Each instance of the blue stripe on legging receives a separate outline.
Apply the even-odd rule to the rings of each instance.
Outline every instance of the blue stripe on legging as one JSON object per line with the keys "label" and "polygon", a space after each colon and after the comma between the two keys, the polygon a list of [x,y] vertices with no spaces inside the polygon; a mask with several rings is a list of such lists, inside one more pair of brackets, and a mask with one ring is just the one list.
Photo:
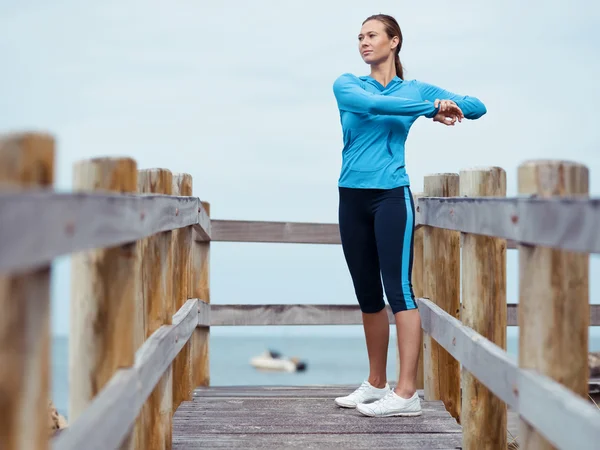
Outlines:
{"label": "blue stripe on legging", "polygon": [[405,189],[406,217],[402,255],[401,279],[403,295],[408,310],[416,307],[412,297],[412,293],[410,288],[409,269],[411,246],[411,240],[413,228],[413,214],[411,206],[410,198],[408,197],[410,194],[408,189]]}

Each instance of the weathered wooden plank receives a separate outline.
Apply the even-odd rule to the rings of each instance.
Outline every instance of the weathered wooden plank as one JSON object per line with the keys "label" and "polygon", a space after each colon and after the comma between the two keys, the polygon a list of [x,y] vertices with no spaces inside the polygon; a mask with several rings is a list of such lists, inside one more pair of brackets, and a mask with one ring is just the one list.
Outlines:
{"label": "weathered wooden plank", "polygon": [[212,227],[210,216],[210,213],[208,209],[208,203],[199,201],[198,204],[198,215],[197,222],[194,226],[195,232],[195,240],[200,241],[211,241]]}
{"label": "weathered wooden plank", "polygon": [[[522,418],[540,434],[557,448],[562,449],[592,450],[597,448],[600,441],[600,410],[590,402],[574,393],[561,384],[549,378],[526,369],[520,369],[518,380],[519,398],[519,412]],[[526,445],[526,437],[523,436],[522,444]]]}
{"label": "weathered wooden plank", "polygon": [[[203,401],[206,399],[222,397],[226,398],[239,397],[276,398],[334,398],[339,396],[346,395],[356,389],[357,385],[339,385],[331,386],[327,385],[301,386],[241,386],[238,385],[234,386],[223,386],[203,387],[195,389],[194,394],[194,400]],[[439,402],[429,402],[426,404],[434,405],[444,411],[443,405]],[[418,390],[419,395],[423,400],[423,390]],[[395,383],[390,382],[390,387],[395,387]]]}
{"label": "weathered wooden plank", "polygon": [[523,243],[579,252],[600,253],[600,235],[597,231],[597,225],[600,221],[600,199],[562,198],[445,198],[429,197],[419,199],[418,206],[420,224],[470,233],[504,238]]}
{"label": "weathered wooden plank", "polygon": [[517,238],[518,221],[513,222],[512,217],[518,217],[519,199],[502,197],[438,197],[430,196],[419,199],[416,207],[419,212],[417,218],[420,224],[468,233],[477,234],[508,239],[513,239]]}
{"label": "weathered wooden plank", "polygon": [[307,223],[289,222],[253,221],[230,220],[211,220],[211,241],[242,242],[298,243],[321,244],[341,244],[338,224]]}
{"label": "weathered wooden plank", "polygon": [[600,222],[600,199],[551,199],[533,198],[520,200],[518,221],[519,225],[518,241],[531,245],[536,245],[587,253],[600,253],[600,234],[597,227]]}
{"label": "weathered wooden plank", "polygon": [[[215,417],[233,414],[242,414],[244,410],[250,409],[257,415],[273,414],[273,409],[284,408],[289,410],[281,414],[285,414],[289,412],[310,410],[322,417],[339,413],[338,408],[333,402],[334,396],[313,397],[309,394],[302,396],[264,396],[258,393],[254,396],[240,396],[198,397],[193,402],[183,402],[178,410],[185,415],[195,414],[199,411],[207,411],[215,409]],[[423,412],[430,416],[448,417],[448,413],[441,402],[430,402],[422,401]]]}
{"label": "weathered wooden plank", "polygon": [[[199,302],[200,319],[199,317],[199,326],[255,326],[278,325],[355,325],[362,324],[362,318],[358,304],[301,304],[297,305],[283,304],[273,304],[251,305],[247,304],[205,305]],[[518,304],[510,302],[507,306],[507,326],[518,326]],[[600,326],[600,304],[590,304],[590,326]],[[386,304],[390,325],[395,323],[391,310]]]}
{"label": "weathered wooden plank", "polygon": [[135,367],[139,374],[140,381],[142,384],[142,397],[147,398],[162,375],[172,362],[175,357],[188,340],[197,324],[198,313],[197,304],[197,300],[193,299],[187,301],[177,313],[173,317],[173,325],[162,326],[150,337],[138,351],[136,355]]}
{"label": "weathered wooden plank", "polygon": [[[202,404],[202,408],[197,407],[200,402],[191,403],[193,407],[185,407],[183,403],[177,411],[181,418],[202,423],[225,421],[229,418],[232,421],[240,419],[244,421],[250,409],[254,420],[262,420],[268,422],[275,413],[281,418],[296,416],[299,423],[307,423],[314,422],[314,417],[318,412],[320,421],[336,420],[340,412],[332,409],[333,399],[272,399],[268,401],[261,398],[244,398],[242,402],[237,398],[221,398],[216,402],[207,402]],[[423,408],[423,413],[427,415],[427,420],[438,418],[448,419],[448,413],[442,409]],[[420,423],[424,420],[413,418],[407,419],[407,423]],[[314,412],[311,420],[310,411]],[[203,415],[199,419],[197,415]]]}
{"label": "weathered wooden plank", "polygon": [[464,325],[457,319],[451,316],[427,299],[418,298],[423,330],[430,335],[459,362],[491,391],[513,409],[518,409],[518,399],[515,389],[517,385],[518,368],[515,361],[511,360],[506,353],[499,347]]}
{"label": "weathered wooden plank", "polygon": [[0,272],[15,272],[49,263],[57,256],[85,250],[119,245],[134,241],[162,231],[193,225],[198,222],[198,199],[191,197],[175,197],[151,195],[94,193],[59,193],[44,191],[34,191],[23,193],[0,193]]}
{"label": "weathered wooden plank", "polygon": [[461,435],[451,434],[431,434],[427,433],[406,435],[361,433],[353,433],[344,435],[307,433],[297,434],[271,434],[253,435],[251,442],[247,434],[204,433],[201,440],[182,438],[174,439],[173,450],[189,450],[205,448],[241,448],[280,449],[284,448],[315,449],[327,448],[336,449],[355,449],[359,450],[386,449],[418,450],[423,449],[442,450],[454,450],[461,447]]}
{"label": "weathered wooden plank", "polygon": [[68,428],[53,439],[52,450],[72,450],[84,448],[97,449],[117,449],[128,434],[144,404],[165,371],[190,337],[197,321],[197,300],[189,300],[173,317],[173,324],[161,327],[150,337],[136,353],[134,368],[118,370],[78,418]]}
{"label": "weathered wooden plank", "polygon": [[139,382],[135,368],[118,370],[90,404],[73,423],[52,440],[52,450],[73,450],[86,449],[95,450],[118,449],[127,435],[141,407],[143,401],[141,397]]}
{"label": "weathered wooden plank", "polygon": [[[258,390],[262,392],[277,391],[289,391],[293,392],[298,391],[326,390],[335,391],[341,389],[353,389],[358,386],[352,382],[347,384],[319,384],[297,385],[232,385],[214,386],[200,387],[195,390],[200,393],[213,391],[218,392],[230,390]],[[395,381],[390,381],[389,383],[391,387],[395,387]],[[422,397],[423,391],[422,389],[416,392]]]}
{"label": "weathered wooden plank", "polygon": [[[211,326],[261,325],[337,325],[362,324],[362,316],[358,304],[335,304],[331,305],[309,304],[294,305],[278,304],[254,305],[242,304],[220,305],[212,304],[211,308]],[[395,323],[390,307],[386,305],[390,323]]]}
{"label": "weathered wooden plank", "polygon": [[[236,242],[291,243],[322,244],[341,244],[339,233],[339,225],[335,223],[286,222],[280,221],[221,220],[212,220],[210,224],[211,240],[219,242]],[[416,230],[420,229],[424,225],[418,221],[420,213],[416,212]],[[516,249],[514,240],[507,240],[507,248]],[[207,240],[200,234],[195,238],[199,240]]]}
{"label": "weathered wooden plank", "polygon": [[354,410],[344,410],[325,417],[317,417],[308,409],[304,410],[294,404],[294,411],[284,412],[285,406],[272,411],[264,415],[254,414],[250,408],[238,413],[232,412],[228,415],[218,414],[213,410],[207,410],[199,409],[194,413],[186,415],[178,411],[174,414],[173,435],[201,439],[203,433],[245,433],[249,435],[255,434],[272,433],[284,434],[291,433],[303,433],[307,432],[336,434],[357,433],[407,434],[418,433],[461,433],[460,426],[448,415],[434,415],[415,417],[405,417],[392,422],[388,420],[371,420]]}
{"label": "weathered wooden plank", "polygon": [[213,311],[214,306],[212,306],[208,303],[202,300],[196,299],[198,301],[197,305],[198,309],[198,327],[207,327],[211,325],[212,309]]}

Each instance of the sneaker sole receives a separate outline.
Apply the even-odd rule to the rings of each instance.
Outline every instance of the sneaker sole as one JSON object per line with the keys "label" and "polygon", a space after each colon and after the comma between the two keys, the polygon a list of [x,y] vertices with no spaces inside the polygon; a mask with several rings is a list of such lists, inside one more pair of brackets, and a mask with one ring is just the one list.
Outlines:
{"label": "sneaker sole", "polygon": [[373,414],[365,412],[358,410],[362,415],[369,417],[413,417],[420,416],[422,415],[422,411],[416,412],[399,412],[395,413],[379,414]]}
{"label": "sneaker sole", "polygon": [[[345,408],[353,409],[357,407],[357,404],[351,405],[341,403],[339,403],[337,399],[334,399],[334,402],[339,406]],[[367,402],[365,403],[371,403],[377,400],[378,399],[372,399],[374,400],[370,400]]]}
{"label": "sneaker sole", "polygon": [[340,403],[336,400],[334,400],[335,404],[340,407],[350,409],[355,409],[356,407],[356,405],[351,405]]}

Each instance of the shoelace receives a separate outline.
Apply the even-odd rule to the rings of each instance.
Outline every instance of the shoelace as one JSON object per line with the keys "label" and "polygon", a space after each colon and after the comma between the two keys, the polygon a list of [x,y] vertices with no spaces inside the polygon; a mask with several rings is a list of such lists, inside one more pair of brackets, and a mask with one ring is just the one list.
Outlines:
{"label": "shoelace", "polygon": [[393,392],[390,390],[385,396],[373,403],[379,405],[384,405],[391,400],[392,400],[393,396]]}
{"label": "shoelace", "polygon": [[356,393],[359,393],[367,389],[368,387],[369,386],[365,383],[362,383],[356,391]]}
{"label": "shoelace", "polygon": [[350,395],[358,395],[360,394],[368,388],[368,385],[364,382]]}

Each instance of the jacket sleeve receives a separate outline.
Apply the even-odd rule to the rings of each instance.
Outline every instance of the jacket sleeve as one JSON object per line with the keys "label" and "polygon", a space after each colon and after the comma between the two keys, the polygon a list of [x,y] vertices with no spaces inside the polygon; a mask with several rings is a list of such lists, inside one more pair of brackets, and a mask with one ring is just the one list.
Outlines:
{"label": "jacket sleeve", "polygon": [[437,99],[444,100],[453,100],[463,112],[466,119],[477,119],[486,114],[487,110],[485,106],[478,98],[474,97],[459,95],[428,83],[417,81],[416,84],[420,92],[423,99],[433,102]]}
{"label": "jacket sleeve", "polygon": [[363,89],[358,78],[350,74],[343,74],[334,81],[333,90],[340,110],[358,113],[365,113],[381,115],[424,116],[430,118],[434,117],[437,112],[438,108],[435,108],[432,102],[418,101],[411,99],[392,97],[371,93]]}

